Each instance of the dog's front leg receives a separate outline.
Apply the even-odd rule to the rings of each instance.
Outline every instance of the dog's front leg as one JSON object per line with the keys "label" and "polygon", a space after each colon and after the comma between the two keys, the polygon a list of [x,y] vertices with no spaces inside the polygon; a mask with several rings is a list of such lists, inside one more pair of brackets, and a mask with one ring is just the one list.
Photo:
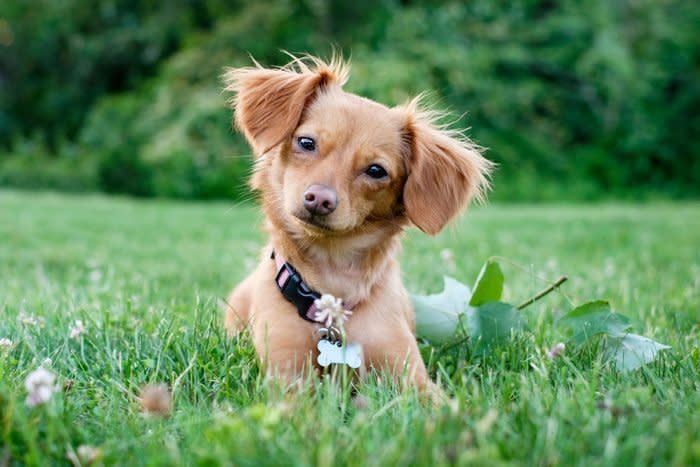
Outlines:
{"label": "dog's front leg", "polygon": [[374,369],[381,372],[390,374],[394,381],[406,388],[415,388],[426,398],[435,403],[444,402],[445,398],[442,390],[437,384],[430,380],[409,321],[401,315],[391,317],[385,316],[381,319],[376,319],[377,314],[358,312],[346,323],[350,341],[359,342],[362,346],[364,360],[363,365],[367,370]]}
{"label": "dog's front leg", "polygon": [[229,335],[236,335],[244,329],[249,323],[254,281],[254,276],[250,275],[234,289],[228,298],[225,306],[224,313],[225,327]]}
{"label": "dog's front leg", "polygon": [[396,381],[405,385],[417,388],[425,399],[431,400],[434,405],[444,403],[447,399],[441,387],[430,379],[418,347],[415,337],[412,332],[405,330],[396,336],[386,346],[375,349],[373,359],[369,361],[370,365],[388,369]]}
{"label": "dog's front leg", "polygon": [[254,316],[252,325],[253,333],[253,341],[262,365],[266,374],[289,386],[297,384],[304,380],[315,368],[313,361],[314,332],[313,327],[299,318],[295,313],[290,315],[280,312],[275,314],[273,321],[271,316]]}

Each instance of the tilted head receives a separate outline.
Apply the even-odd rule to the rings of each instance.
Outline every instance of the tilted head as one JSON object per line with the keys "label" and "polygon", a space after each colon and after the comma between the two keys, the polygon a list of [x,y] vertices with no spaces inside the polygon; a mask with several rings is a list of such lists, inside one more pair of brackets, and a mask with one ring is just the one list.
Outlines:
{"label": "tilted head", "polygon": [[235,93],[232,102],[235,112],[235,125],[242,130],[257,156],[251,185],[262,192],[267,215],[282,228],[300,235],[321,236],[345,236],[380,230],[397,230],[410,222],[428,234],[436,234],[474,197],[480,197],[487,186],[487,178],[491,165],[467,139],[442,129],[434,123],[434,114],[419,109],[418,98],[403,106],[390,108],[341,89],[347,78],[348,65],[336,59],[327,64],[316,58],[298,59],[282,69],[268,69],[260,67],[229,69],[225,75],[226,89]]}

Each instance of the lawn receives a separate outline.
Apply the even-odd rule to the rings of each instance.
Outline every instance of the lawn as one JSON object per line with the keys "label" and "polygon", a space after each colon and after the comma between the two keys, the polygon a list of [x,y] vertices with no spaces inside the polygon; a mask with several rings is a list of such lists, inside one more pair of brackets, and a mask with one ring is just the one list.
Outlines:
{"label": "lawn", "polygon": [[[68,464],[83,444],[100,450],[100,463],[126,465],[442,465],[446,464],[597,465],[687,465],[700,463],[700,361],[698,314],[700,307],[700,203],[569,205],[489,205],[473,209],[450,229],[434,239],[413,230],[406,235],[402,257],[403,272],[409,291],[438,292],[445,273],[471,284],[484,260],[493,255],[505,257],[506,301],[521,302],[562,273],[570,276],[561,293],[554,293],[523,311],[531,330],[483,359],[461,347],[438,354],[425,347],[430,369],[454,399],[440,408],[427,406],[412,392],[397,389],[379,375],[361,386],[354,398],[344,380],[324,381],[318,389],[285,395],[261,376],[249,338],[228,339],[222,331],[218,300],[253,266],[263,241],[258,210],[252,205],[184,203],[87,196],[0,192],[0,338],[10,339],[13,345],[0,349],[0,465]],[[550,360],[545,350],[563,339],[550,323],[577,303],[603,297],[635,322],[635,332],[673,346],[656,362],[631,373],[618,373],[591,348],[568,347],[561,358]],[[26,406],[25,377],[42,365],[57,375],[61,389],[45,405]],[[165,382],[173,393],[173,407],[168,417],[145,416],[137,399],[142,385]],[[84,333],[73,339],[69,334],[77,319],[84,323]],[[444,250],[452,251],[453,260],[445,260]]]}

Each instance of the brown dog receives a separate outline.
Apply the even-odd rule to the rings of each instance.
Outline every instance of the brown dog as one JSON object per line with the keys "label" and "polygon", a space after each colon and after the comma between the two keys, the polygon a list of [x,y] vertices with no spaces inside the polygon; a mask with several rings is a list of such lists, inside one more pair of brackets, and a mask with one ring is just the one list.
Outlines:
{"label": "brown dog", "polygon": [[234,93],[235,126],[242,130],[253,149],[256,159],[251,185],[261,193],[269,240],[257,269],[236,288],[230,296],[225,321],[228,331],[233,334],[250,324],[257,353],[269,372],[292,383],[312,367],[318,368],[319,329],[326,325],[313,302],[323,292],[343,299],[343,307],[353,309],[347,320],[338,319],[335,325],[342,325],[346,342],[362,346],[362,369],[379,368],[424,390],[430,383],[414,337],[414,311],[402,281],[397,255],[402,230],[412,224],[431,235],[438,233],[473,197],[482,197],[491,165],[468,140],[435,125],[435,114],[418,109],[418,99],[394,109],[342,90],[348,74],[348,66],[336,58],[328,64],[311,56],[280,69],[251,68],[229,69],[225,75],[226,90]]}

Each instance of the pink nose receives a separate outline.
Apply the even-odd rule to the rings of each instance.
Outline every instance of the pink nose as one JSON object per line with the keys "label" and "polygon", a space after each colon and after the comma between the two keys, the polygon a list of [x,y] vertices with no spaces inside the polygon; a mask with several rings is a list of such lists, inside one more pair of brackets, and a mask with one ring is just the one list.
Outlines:
{"label": "pink nose", "polygon": [[311,214],[324,216],[330,214],[336,209],[338,201],[336,191],[333,189],[324,185],[314,184],[308,187],[304,193],[304,206]]}

